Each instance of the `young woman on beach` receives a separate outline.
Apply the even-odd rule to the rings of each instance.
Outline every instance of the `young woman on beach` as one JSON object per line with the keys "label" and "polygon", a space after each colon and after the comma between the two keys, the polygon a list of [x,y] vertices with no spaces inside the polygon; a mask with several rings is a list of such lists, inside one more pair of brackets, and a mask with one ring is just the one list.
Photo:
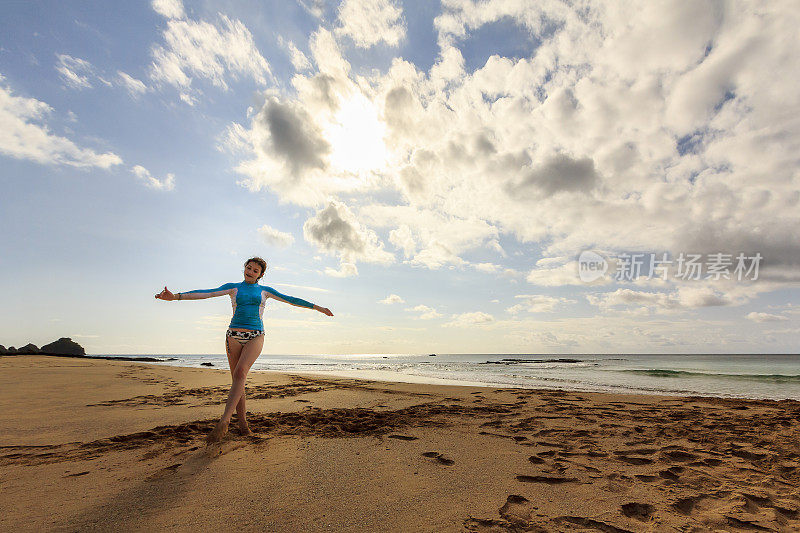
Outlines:
{"label": "young woman on beach", "polygon": [[244,281],[239,283],[227,283],[215,289],[196,290],[180,293],[172,293],[165,287],[155,298],[168,301],[179,300],[195,300],[227,295],[231,298],[233,309],[233,316],[226,334],[226,349],[233,380],[223,415],[207,438],[208,444],[219,442],[226,432],[235,409],[237,415],[241,435],[252,435],[246,420],[245,397],[245,382],[248,371],[260,354],[264,343],[263,310],[267,299],[271,298],[292,305],[316,310],[328,316],[334,316],[330,310],[301,299],[282,294],[267,286],[258,285],[258,282],[264,274],[267,266],[265,261],[259,257],[254,257],[247,260],[244,267]]}

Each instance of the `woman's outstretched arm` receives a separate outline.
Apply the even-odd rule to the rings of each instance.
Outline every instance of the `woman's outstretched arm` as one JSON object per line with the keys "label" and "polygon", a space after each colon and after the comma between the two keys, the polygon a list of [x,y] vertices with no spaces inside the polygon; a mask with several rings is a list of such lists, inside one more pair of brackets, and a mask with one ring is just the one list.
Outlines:
{"label": "woman's outstretched arm", "polygon": [[286,295],[283,294],[269,287],[263,287],[264,291],[269,295],[267,296],[283,302],[292,305],[315,310],[327,315],[328,316],[333,316],[333,313],[328,308],[324,308],[302,299]]}
{"label": "woman's outstretched arm", "polygon": [[155,296],[156,298],[169,301],[176,300],[195,300],[209,298],[218,296],[229,295],[234,288],[236,284],[232,283],[228,283],[214,289],[206,289],[196,290],[180,293],[173,293],[165,287],[163,291]]}

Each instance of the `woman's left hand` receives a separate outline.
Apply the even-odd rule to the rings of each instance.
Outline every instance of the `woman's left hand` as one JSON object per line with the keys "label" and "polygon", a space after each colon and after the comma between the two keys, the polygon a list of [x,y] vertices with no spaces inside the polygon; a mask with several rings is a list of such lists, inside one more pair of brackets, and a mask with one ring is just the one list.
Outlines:
{"label": "woman's left hand", "polygon": [[316,306],[316,310],[328,316],[333,316],[333,314],[328,308],[324,308],[319,306]]}

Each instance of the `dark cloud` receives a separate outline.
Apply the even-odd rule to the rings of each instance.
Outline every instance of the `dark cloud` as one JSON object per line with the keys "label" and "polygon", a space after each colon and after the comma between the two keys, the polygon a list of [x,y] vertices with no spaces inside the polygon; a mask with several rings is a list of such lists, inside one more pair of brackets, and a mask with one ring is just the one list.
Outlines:
{"label": "dark cloud", "polygon": [[410,112],[413,107],[413,97],[410,91],[403,87],[395,87],[388,92],[385,98],[384,115],[387,125],[389,129],[401,132],[409,132],[413,130],[414,124],[413,114]]}
{"label": "dark cloud", "polygon": [[800,265],[800,244],[798,243],[796,226],[789,222],[785,226],[764,224],[757,220],[753,220],[750,225],[731,220],[697,222],[685,225],[676,235],[677,244],[686,248],[679,251],[707,254],[720,253],[731,254],[735,266],[737,256],[743,252],[747,258],[759,253],[762,257],[759,267],[759,279],[773,281],[797,283],[800,279],[800,274],[797,269]]}
{"label": "dark cloud", "polygon": [[314,124],[310,116],[300,108],[288,103],[282,103],[275,99],[271,99],[266,102],[257,119],[263,122],[269,134],[269,138],[265,142],[264,150],[283,159],[288,166],[293,178],[297,178],[307,170],[315,168],[325,169],[324,155],[330,152],[331,147]]}
{"label": "dark cloud", "polygon": [[528,196],[532,193],[536,196],[550,196],[559,192],[587,192],[594,188],[599,180],[592,158],[574,159],[564,154],[559,154],[552,157],[539,167],[527,173],[521,181],[508,182],[505,186],[506,192],[512,196]]}
{"label": "dark cloud", "polygon": [[477,154],[488,155],[495,154],[497,150],[494,144],[490,139],[488,133],[480,133],[475,136],[473,140],[474,144],[474,150]]}
{"label": "dark cloud", "polygon": [[365,249],[366,241],[363,235],[356,226],[356,221],[352,219],[345,206],[333,201],[330,205],[305,222],[303,229],[305,238],[309,241],[328,251],[362,253]]}

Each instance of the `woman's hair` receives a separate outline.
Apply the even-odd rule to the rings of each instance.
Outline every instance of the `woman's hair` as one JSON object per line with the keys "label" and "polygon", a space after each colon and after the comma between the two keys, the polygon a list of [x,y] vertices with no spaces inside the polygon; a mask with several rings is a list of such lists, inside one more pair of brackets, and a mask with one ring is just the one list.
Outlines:
{"label": "woman's hair", "polygon": [[267,268],[267,264],[265,260],[259,257],[253,257],[249,259],[244,263],[245,268],[249,263],[255,263],[261,267],[261,273],[257,280],[260,280],[264,275]]}

